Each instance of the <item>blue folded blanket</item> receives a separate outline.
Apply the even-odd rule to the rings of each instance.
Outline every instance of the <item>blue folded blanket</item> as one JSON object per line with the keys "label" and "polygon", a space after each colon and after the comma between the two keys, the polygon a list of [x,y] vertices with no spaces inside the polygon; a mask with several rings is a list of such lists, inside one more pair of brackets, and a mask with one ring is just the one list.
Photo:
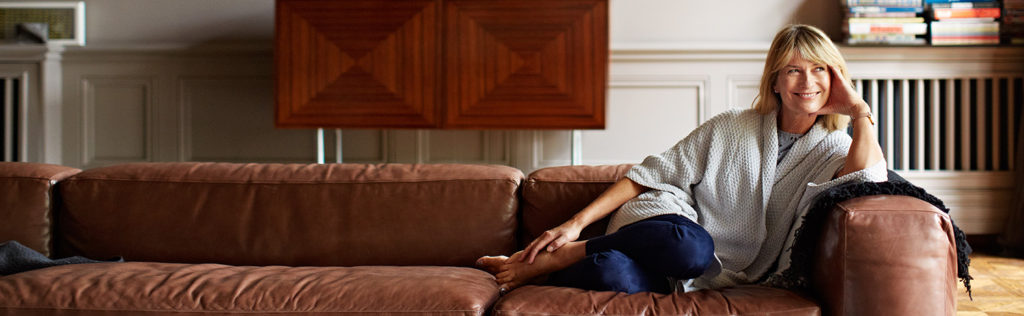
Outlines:
{"label": "blue folded blanket", "polygon": [[0,244],[0,276],[3,276],[38,269],[61,265],[72,264],[90,263],[111,262],[124,262],[123,258],[116,258],[106,261],[94,260],[78,256],[59,259],[51,259],[36,251],[12,240]]}

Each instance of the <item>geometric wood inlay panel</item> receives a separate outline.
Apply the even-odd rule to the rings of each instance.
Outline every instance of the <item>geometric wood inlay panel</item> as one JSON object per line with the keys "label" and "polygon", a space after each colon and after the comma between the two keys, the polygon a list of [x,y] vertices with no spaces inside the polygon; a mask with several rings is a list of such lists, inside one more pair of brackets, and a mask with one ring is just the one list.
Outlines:
{"label": "geometric wood inlay panel", "polygon": [[277,127],[342,127],[349,128],[372,127],[436,127],[439,122],[439,52],[440,0],[386,1],[278,0],[276,12],[276,123]]}
{"label": "geometric wood inlay panel", "polygon": [[463,0],[445,2],[445,82],[447,105],[444,126],[463,128],[485,127],[490,128],[604,128],[604,105],[608,48],[607,37],[607,0],[577,1],[522,0],[474,1]]}

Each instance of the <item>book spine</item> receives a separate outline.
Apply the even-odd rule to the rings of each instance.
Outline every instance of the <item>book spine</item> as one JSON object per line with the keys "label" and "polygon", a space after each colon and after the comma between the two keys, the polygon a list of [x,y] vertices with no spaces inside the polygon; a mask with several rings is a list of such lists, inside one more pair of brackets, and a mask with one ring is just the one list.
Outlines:
{"label": "book spine", "polygon": [[848,39],[846,43],[852,45],[863,45],[867,44],[872,45],[926,45],[927,43],[926,39],[921,38],[909,40],[866,40],[854,39],[850,38],[852,39]]}
{"label": "book spine", "polygon": [[999,8],[976,8],[968,9],[946,8],[937,8],[933,10],[934,18],[938,20],[956,18],[1000,18],[1001,13]]}
{"label": "book spine", "polygon": [[922,0],[846,0],[846,4],[848,7],[861,6],[879,6],[902,7],[913,7],[922,6]]}
{"label": "book spine", "polygon": [[1003,17],[1003,21],[1004,25],[1007,24],[1024,24],[1024,15],[1008,15]]}
{"label": "book spine", "polygon": [[946,37],[933,37],[931,41],[932,45],[980,45],[999,44],[999,36],[950,36]]}
{"label": "book spine", "polygon": [[877,41],[892,40],[910,40],[917,39],[916,35],[910,34],[857,34],[853,35],[850,35],[850,39],[862,40],[866,41],[871,40]]}
{"label": "book spine", "polygon": [[927,23],[849,23],[849,34],[884,34],[888,33],[897,34],[923,34],[927,33]]}
{"label": "book spine", "polygon": [[893,23],[891,24],[900,23],[923,23],[925,18],[919,17],[913,17],[911,18],[849,18],[848,21],[850,23]]}
{"label": "book spine", "polygon": [[850,6],[848,8],[850,13],[923,13],[923,7],[919,6],[915,7],[895,7],[873,6]]}
{"label": "book spine", "polygon": [[997,36],[999,33],[999,26],[998,22],[941,22],[937,21],[930,24],[932,38],[954,36]]}
{"label": "book spine", "polygon": [[998,2],[950,2],[948,3],[934,3],[929,5],[933,8],[962,8],[966,9],[975,8],[999,8]]}
{"label": "book spine", "polygon": [[925,45],[927,43],[925,38],[920,38],[911,34],[858,34],[856,35],[850,35],[846,40],[846,44],[860,44],[883,45]]}
{"label": "book spine", "polygon": [[881,12],[879,13],[852,13],[848,14],[848,17],[855,18],[911,18],[916,17],[917,14],[913,12]]}
{"label": "book spine", "polygon": [[999,37],[996,35],[958,35],[954,36],[932,36],[933,41],[936,40],[987,40],[996,39]]}
{"label": "book spine", "polygon": [[994,0],[925,0],[925,3],[929,4],[940,3],[945,3],[964,2],[991,2]]}

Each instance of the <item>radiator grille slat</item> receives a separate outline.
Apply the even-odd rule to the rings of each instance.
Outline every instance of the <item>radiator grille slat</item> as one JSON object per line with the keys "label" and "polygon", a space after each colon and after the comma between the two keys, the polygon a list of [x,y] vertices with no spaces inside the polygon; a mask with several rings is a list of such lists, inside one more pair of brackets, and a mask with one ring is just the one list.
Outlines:
{"label": "radiator grille slat", "polygon": [[0,82],[2,82],[2,101],[2,113],[0,113],[2,125],[0,129],[0,138],[2,138],[2,157],[3,161],[14,161],[14,150],[15,146],[14,142],[16,139],[14,136],[14,115],[15,105],[14,94],[16,90],[14,86],[14,80],[9,78],[0,78]]}
{"label": "radiator grille slat", "polygon": [[[1017,118],[1016,105],[1022,100],[1016,96],[1022,90],[1019,79],[1014,79],[1012,78],[1008,80],[1007,99],[1007,110],[1008,114],[1007,119],[1008,128],[1012,132],[1008,134],[1007,145],[1009,155],[1012,155],[1016,154],[1016,141],[1017,133],[1013,133],[1013,127],[1016,126],[1020,129],[1019,124],[1013,124]],[[1008,169],[1013,170],[1015,159],[1008,159],[1007,163]],[[1010,156],[1006,158],[1011,158]]]}
{"label": "radiator grille slat", "polygon": [[1001,151],[1006,148],[1001,141],[1002,127],[1001,121],[1004,116],[1001,112],[1002,107],[1001,100],[1001,84],[1004,78],[993,78],[991,85],[991,105],[988,116],[991,121],[990,128],[988,132],[991,137],[991,143],[988,145],[991,149],[988,170],[997,170],[1001,168],[1001,157],[1005,154]]}
{"label": "radiator grille slat", "polygon": [[22,79],[19,77],[6,77],[0,76],[0,157],[1,161],[23,161],[24,148],[22,148],[24,141],[22,138],[22,127],[24,119],[23,114],[22,103],[25,98],[21,96],[25,92],[22,86]]}
{"label": "radiator grille slat", "polygon": [[913,153],[915,151],[913,168],[918,169],[928,169],[925,165],[925,156],[929,153],[925,144],[925,126],[929,124],[925,119],[925,112],[928,108],[925,104],[925,80],[914,80],[914,87],[916,90],[914,94],[915,98],[915,102],[913,102],[913,108],[915,109],[914,122],[916,122],[914,130],[914,140]]}
{"label": "radiator grille slat", "polygon": [[998,75],[986,77],[904,78],[858,78],[854,80],[858,93],[872,105],[872,114],[876,117],[878,138],[890,167],[897,170],[974,171],[1008,171],[1014,168],[1017,134],[1021,128],[1019,114],[1022,110],[1024,75]]}
{"label": "radiator grille slat", "polygon": [[[883,119],[886,123],[884,132],[886,153],[887,160],[895,164],[899,163],[898,159],[895,155],[896,153],[894,143],[894,132],[896,132],[893,120],[894,114],[894,97],[893,99],[894,86],[892,80],[885,80],[885,90],[883,92],[885,96],[885,102],[884,106],[885,112]],[[897,169],[903,168],[902,166],[896,165],[892,168]]]}
{"label": "radiator grille slat", "polygon": [[931,107],[930,115],[928,118],[930,121],[928,132],[926,139],[931,146],[928,161],[927,168],[933,170],[940,169],[941,141],[940,133],[942,129],[941,126],[941,107],[939,106],[940,94],[940,81],[933,79],[927,81],[926,85],[930,88],[929,99],[925,104],[931,103],[937,105]]}
{"label": "radiator grille slat", "polygon": [[900,169],[910,169],[910,158],[913,148],[910,143],[910,132],[914,129],[910,124],[911,113],[910,115],[910,90],[906,80],[899,80],[900,107],[899,114],[900,122],[899,126],[894,132],[899,135],[899,139],[894,147],[900,152]]}
{"label": "radiator grille slat", "polygon": [[956,112],[955,95],[956,81],[950,79],[946,79],[946,97],[944,101],[946,105],[945,119],[946,151],[945,159],[946,163],[943,170],[947,170],[951,171],[956,169],[956,137],[955,133],[957,124],[955,119],[953,118]]}
{"label": "radiator grille slat", "polygon": [[972,158],[972,170],[987,170],[986,166],[988,150],[986,144],[990,139],[987,134],[986,110],[990,108],[987,104],[986,92],[988,87],[986,79],[975,79],[976,86],[976,90],[972,91],[975,96],[976,103],[972,104],[975,113],[974,120],[976,125],[971,128],[975,141],[974,145],[975,153]]}

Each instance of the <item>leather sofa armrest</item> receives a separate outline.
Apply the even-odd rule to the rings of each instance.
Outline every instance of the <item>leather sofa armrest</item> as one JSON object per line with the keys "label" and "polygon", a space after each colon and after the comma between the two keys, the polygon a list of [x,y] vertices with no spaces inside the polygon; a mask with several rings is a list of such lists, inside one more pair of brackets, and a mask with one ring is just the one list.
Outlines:
{"label": "leather sofa armrest", "polygon": [[812,284],[823,300],[825,313],[831,315],[955,315],[957,258],[952,224],[948,215],[926,202],[912,197],[888,195],[875,195],[856,198],[837,204],[827,219],[818,246]]}
{"label": "leather sofa armrest", "polygon": [[78,169],[55,165],[34,163],[0,162],[0,242],[14,240],[47,256],[51,254],[52,213],[54,204],[53,193],[53,188],[56,183],[81,171]]}

